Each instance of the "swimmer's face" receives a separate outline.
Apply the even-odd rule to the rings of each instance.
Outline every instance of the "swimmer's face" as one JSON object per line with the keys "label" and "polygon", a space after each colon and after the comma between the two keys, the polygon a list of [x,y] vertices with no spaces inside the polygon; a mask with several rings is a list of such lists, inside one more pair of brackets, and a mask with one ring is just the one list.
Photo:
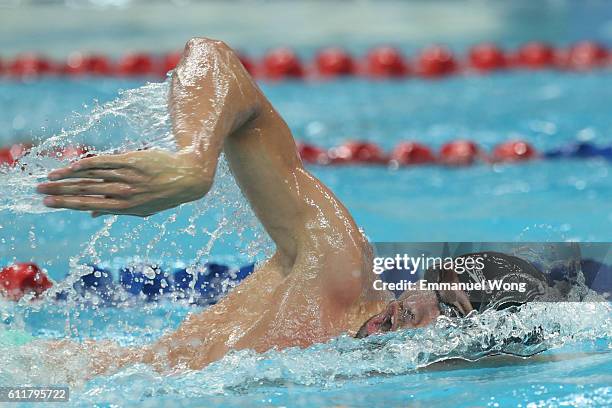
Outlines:
{"label": "swimmer's face", "polygon": [[438,317],[442,314],[441,307],[449,307],[455,309],[458,315],[465,315],[471,308],[461,304],[462,302],[451,301],[449,304],[445,302],[451,298],[455,300],[459,297],[457,294],[444,294],[442,299],[433,291],[406,291],[396,300],[390,302],[382,312],[373,316],[364,323],[357,333],[355,337],[360,338],[366,337],[373,334],[387,332],[407,328],[418,328],[426,326],[430,324]]}
{"label": "swimmer's face", "polygon": [[356,338],[362,338],[377,333],[381,333],[406,328],[416,328],[426,326],[432,322],[440,315],[440,311],[435,293],[431,291],[406,291],[397,300],[391,301],[381,313],[373,316],[364,323],[357,333]]}

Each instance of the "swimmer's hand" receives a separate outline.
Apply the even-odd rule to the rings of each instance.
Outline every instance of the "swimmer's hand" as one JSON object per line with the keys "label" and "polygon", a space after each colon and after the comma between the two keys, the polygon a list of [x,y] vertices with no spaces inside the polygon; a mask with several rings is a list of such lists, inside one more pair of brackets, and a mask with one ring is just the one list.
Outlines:
{"label": "swimmer's hand", "polygon": [[82,159],[65,168],[52,171],[48,176],[50,182],[40,184],[37,189],[40,193],[48,195],[44,200],[45,205],[52,208],[64,208],[91,212],[94,217],[105,214],[131,215],[144,217],[203,197],[210,189],[214,175],[197,160],[194,154],[186,153],[175,154],[156,150],[146,150],[117,155],[100,156]]}

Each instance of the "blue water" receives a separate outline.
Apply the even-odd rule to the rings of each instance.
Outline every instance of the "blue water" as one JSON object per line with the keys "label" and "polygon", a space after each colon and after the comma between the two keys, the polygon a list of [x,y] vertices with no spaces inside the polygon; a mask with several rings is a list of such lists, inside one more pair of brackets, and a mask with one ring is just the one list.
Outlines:
{"label": "blue water", "polygon": [[[602,406],[612,406],[612,315],[603,303],[596,303],[592,310],[577,314],[573,308],[549,309],[537,313],[540,323],[560,326],[566,335],[552,340],[553,349],[529,360],[498,356],[471,363],[456,361],[426,365],[435,350],[454,356],[451,345],[471,342],[472,336],[457,331],[452,337],[441,326],[413,334],[394,334],[382,341],[382,351],[372,347],[371,343],[342,338],[304,350],[272,351],[261,356],[247,351],[235,353],[201,371],[165,377],[146,367],[135,367],[73,387],[73,405],[90,406],[94,403],[158,406],[364,406]],[[612,99],[612,75],[608,72],[582,74],[521,72],[431,82],[419,80],[374,83],[358,80],[308,84],[300,83],[266,84],[263,88],[299,139],[330,147],[351,137],[374,141],[388,149],[403,139],[419,140],[435,148],[454,138],[471,138],[488,149],[499,142],[520,136],[542,151],[576,141],[612,145],[612,130],[608,104]],[[479,165],[463,169],[423,167],[394,170],[373,167],[311,168],[345,203],[372,241],[505,241],[612,240],[612,190],[611,163],[599,160],[558,160],[499,166]],[[212,198],[149,218],[91,219],[85,214],[64,211],[47,213],[0,211],[0,258],[3,263],[32,260],[47,268],[54,279],[62,279],[68,272],[70,258],[78,263],[111,261],[135,256],[159,260],[221,260],[237,265],[266,256],[271,248],[226,171],[222,170]],[[126,345],[146,344],[177,326],[192,306],[164,302],[141,304],[121,309],[71,307],[50,303],[17,306],[0,303],[0,316],[7,326],[25,329],[39,337],[113,338]],[[95,98],[101,103],[115,99],[119,88],[130,89],[143,85],[138,81],[50,79],[31,83],[1,82],[0,140],[43,138],[76,128],[87,119]],[[68,138],[108,148],[119,145],[126,133],[137,135],[149,122],[129,120],[135,110],[125,110],[127,116],[105,115],[91,128]],[[1,382],[64,382],[63,371],[43,365],[31,373],[18,357],[2,355]],[[11,206],[13,196],[38,202],[29,191],[4,190],[0,204]],[[22,176],[15,172],[8,174],[14,182]]]}

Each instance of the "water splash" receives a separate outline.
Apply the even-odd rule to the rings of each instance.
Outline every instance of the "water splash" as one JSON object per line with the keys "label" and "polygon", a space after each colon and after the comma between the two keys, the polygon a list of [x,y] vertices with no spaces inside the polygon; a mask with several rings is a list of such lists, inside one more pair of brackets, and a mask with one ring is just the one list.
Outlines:
{"label": "water splash", "polygon": [[71,159],[62,158],[61,149],[73,146],[89,146],[89,153],[100,155],[124,152],[153,147],[173,151],[176,147],[171,131],[171,126],[167,103],[167,95],[169,88],[169,81],[161,83],[150,83],[139,88],[121,91],[116,99],[103,104],[95,104],[93,109],[86,114],[76,114],[68,120],[68,126],[58,133],[40,141],[27,155],[21,158],[18,166],[0,169],[0,190],[12,192],[0,196],[0,211],[9,210],[18,213],[41,213],[55,211],[42,205],[42,197],[34,192],[36,185],[45,180],[50,171],[67,165]]}

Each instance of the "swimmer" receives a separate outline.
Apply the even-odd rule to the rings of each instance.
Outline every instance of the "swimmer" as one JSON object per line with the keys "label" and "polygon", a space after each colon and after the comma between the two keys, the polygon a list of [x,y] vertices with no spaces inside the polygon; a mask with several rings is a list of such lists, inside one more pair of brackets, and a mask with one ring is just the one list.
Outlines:
{"label": "swimmer", "polygon": [[[222,357],[230,350],[251,349],[259,352],[290,347],[306,347],[346,333],[359,337],[394,330],[427,326],[442,314],[466,315],[474,308],[465,293],[458,291],[410,291],[395,299],[391,293],[373,290],[372,248],[347,210],[331,191],[304,168],[289,128],[246,71],[236,54],[223,42],[196,37],[187,43],[181,61],[172,75],[169,102],[173,131],[179,150],[175,153],[150,149],[115,155],[86,158],[50,173],[49,182],[38,185],[38,191],[47,195],[43,202],[49,207],[88,211],[95,217],[107,214],[146,216],[204,197],[212,186],[220,154],[225,154],[236,181],[276,247],[275,254],[218,303],[198,313],[191,313],[177,330],[144,349],[122,348],[111,342],[86,342],[82,346],[92,358],[92,372],[99,375],[133,363],[150,364],[163,371],[184,368],[197,370]],[[457,281],[457,275],[449,271],[439,274],[439,280]],[[64,351],[76,344],[61,341],[53,346]]]}

